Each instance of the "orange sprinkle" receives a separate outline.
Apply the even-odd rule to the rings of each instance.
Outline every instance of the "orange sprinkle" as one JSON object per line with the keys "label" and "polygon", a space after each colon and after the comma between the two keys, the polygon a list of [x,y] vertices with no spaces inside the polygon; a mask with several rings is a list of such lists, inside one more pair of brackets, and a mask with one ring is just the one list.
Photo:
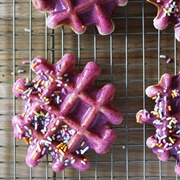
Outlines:
{"label": "orange sprinkle", "polygon": [[173,93],[171,93],[172,98],[175,98],[175,94]]}
{"label": "orange sprinkle", "polygon": [[26,114],[25,110],[22,115],[23,118]]}
{"label": "orange sprinkle", "polygon": [[24,92],[24,90],[18,87],[16,87],[16,91],[17,90],[21,92]]}
{"label": "orange sprinkle", "polygon": [[29,139],[29,141],[32,141],[33,139],[32,135]]}
{"label": "orange sprinkle", "polygon": [[87,158],[82,159],[86,162],[88,161]]}
{"label": "orange sprinkle", "polygon": [[38,64],[36,61],[32,66],[32,69],[34,69]]}
{"label": "orange sprinkle", "polygon": [[33,156],[33,160],[36,160],[38,155],[37,153]]}
{"label": "orange sprinkle", "polygon": [[62,145],[63,147],[63,143],[62,142],[55,147],[60,148]]}
{"label": "orange sprinkle", "polygon": [[169,104],[168,109],[170,112],[172,109],[172,108]]}
{"label": "orange sprinkle", "polygon": [[39,85],[42,81],[42,79],[38,79],[40,80],[36,83]]}
{"label": "orange sprinkle", "polygon": [[23,139],[28,146],[29,142],[27,138],[23,137]]}
{"label": "orange sprinkle", "polygon": [[84,25],[80,26],[84,29],[87,27]]}
{"label": "orange sprinkle", "polygon": [[137,123],[140,123],[141,117],[140,113],[137,117]]}
{"label": "orange sprinkle", "polygon": [[67,66],[67,63],[65,62],[61,65],[66,66]]}
{"label": "orange sprinkle", "polygon": [[66,145],[63,150],[65,153],[67,151],[68,147],[67,145]]}

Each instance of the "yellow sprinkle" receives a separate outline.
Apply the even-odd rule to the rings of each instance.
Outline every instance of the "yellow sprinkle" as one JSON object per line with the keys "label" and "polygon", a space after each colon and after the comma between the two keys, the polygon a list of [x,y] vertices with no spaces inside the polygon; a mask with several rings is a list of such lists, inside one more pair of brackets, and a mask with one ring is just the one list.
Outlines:
{"label": "yellow sprinkle", "polygon": [[59,151],[63,156],[64,154],[64,153],[60,148]]}
{"label": "yellow sprinkle", "polygon": [[61,65],[63,66],[67,66],[67,63],[65,62]]}
{"label": "yellow sprinkle", "polygon": [[23,137],[23,139],[28,146],[29,142],[27,138]]}
{"label": "yellow sprinkle", "polygon": [[174,144],[174,140],[170,137],[169,138],[170,142],[173,144]]}
{"label": "yellow sprinkle", "polygon": [[175,97],[174,91],[173,93],[171,93],[172,98],[176,98]]}
{"label": "yellow sprinkle", "polygon": [[169,104],[168,109],[170,112],[172,109],[172,108]]}
{"label": "yellow sprinkle", "polygon": [[49,77],[49,78],[52,82],[54,79],[50,76]]}
{"label": "yellow sprinkle", "polygon": [[40,116],[43,116],[44,118],[45,115],[43,111],[40,111]]}
{"label": "yellow sprinkle", "polygon": [[168,121],[172,119],[171,117],[168,117],[167,120]]}
{"label": "yellow sprinkle", "polygon": [[50,145],[49,150],[52,150],[52,147]]}
{"label": "yellow sprinkle", "polygon": [[158,97],[156,96],[154,96],[153,95],[152,100],[154,100]]}
{"label": "yellow sprinkle", "polygon": [[53,131],[57,130],[56,129],[56,127],[54,127],[50,130]]}

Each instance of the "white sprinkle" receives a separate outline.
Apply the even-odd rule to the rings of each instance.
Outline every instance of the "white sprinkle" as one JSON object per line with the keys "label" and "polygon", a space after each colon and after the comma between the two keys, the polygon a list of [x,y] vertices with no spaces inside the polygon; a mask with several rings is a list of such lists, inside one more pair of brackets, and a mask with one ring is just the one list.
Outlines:
{"label": "white sprinkle", "polygon": [[19,125],[17,123],[16,126],[19,133],[22,133],[22,131]]}
{"label": "white sprinkle", "polygon": [[160,153],[163,153],[165,151],[162,149],[158,149],[159,154]]}
{"label": "white sprinkle", "polygon": [[40,144],[42,143],[46,144],[44,143],[50,144],[52,143],[46,140],[41,140]]}
{"label": "white sprinkle", "polygon": [[81,154],[83,154],[90,148],[88,146],[82,150],[80,150]]}
{"label": "white sprinkle", "polygon": [[52,140],[48,135],[47,139],[50,141],[52,141]]}
{"label": "white sprinkle", "polygon": [[168,56],[164,55],[160,55],[160,58],[166,58]]}
{"label": "white sprinkle", "polygon": [[82,160],[81,161],[81,162],[84,166],[86,163]]}

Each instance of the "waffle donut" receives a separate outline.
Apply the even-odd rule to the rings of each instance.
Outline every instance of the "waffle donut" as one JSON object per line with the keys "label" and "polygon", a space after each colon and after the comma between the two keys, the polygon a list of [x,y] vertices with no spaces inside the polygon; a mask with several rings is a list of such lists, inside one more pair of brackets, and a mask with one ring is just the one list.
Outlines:
{"label": "waffle donut", "polygon": [[117,5],[121,6],[125,6],[127,4],[127,0],[87,0],[89,1],[81,0],[74,0],[76,1],[68,0],[54,0],[50,1],[46,0],[33,0],[33,3],[36,9],[43,12],[48,10],[49,14],[49,15],[47,19],[46,18],[46,23],[48,27],[53,29],[61,25],[69,25],[74,32],[78,34],[80,34],[84,33],[87,27],[93,24],[95,24],[98,30],[101,35],[106,35],[111,33],[114,29],[114,24],[110,18],[113,12]]}
{"label": "waffle donut", "polygon": [[174,27],[175,33],[175,37],[179,42],[180,40],[180,1],[178,0],[146,0],[149,2],[153,4],[157,7],[157,15],[154,20],[154,25],[156,29],[161,30],[165,29],[170,23]]}
{"label": "waffle donut", "polygon": [[180,119],[180,73],[176,74],[178,75],[173,76],[169,74],[164,74],[161,78],[158,84],[150,86],[146,89],[146,94],[155,101],[155,105],[153,110],[149,112],[147,109],[141,110],[137,113],[136,118],[138,123],[145,123],[153,125],[155,127],[156,131],[155,135],[152,136],[147,139],[147,146],[156,154],[159,159],[163,161],[167,161],[171,156],[175,158],[178,162],[175,168],[175,171],[178,176],[180,176]]}
{"label": "waffle donut", "polygon": [[110,148],[116,138],[116,134],[114,130],[109,127],[109,123],[118,124],[122,121],[122,114],[113,107],[112,100],[115,93],[115,88],[110,83],[99,89],[91,85],[95,79],[101,72],[101,68],[94,62],[89,62],[81,73],[74,72],[75,60],[74,55],[66,54],[56,64],[52,64],[43,58],[39,56],[34,59],[31,64],[32,70],[37,74],[33,81],[23,78],[18,79],[13,86],[13,92],[16,97],[21,98],[24,102],[24,109],[22,113],[13,117],[12,122],[14,129],[14,134],[16,138],[23,139],[28,146],[26,160],[27,166],[34,167],[40,162],[44,155],[49,154],[52,156],[52,167],[53,171],[58,172],[69,166],[77,169],[83,171],[89,168],[90,164],[87,158],[84,156],[85,152],[91,149],[100,154],[106,153]]}

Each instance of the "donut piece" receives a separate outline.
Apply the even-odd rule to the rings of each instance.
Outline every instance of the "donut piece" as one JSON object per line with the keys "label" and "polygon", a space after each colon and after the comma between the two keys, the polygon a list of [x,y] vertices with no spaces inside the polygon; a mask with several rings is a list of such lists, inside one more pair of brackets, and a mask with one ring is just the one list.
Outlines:
{"label": "donut piece", "polygon": [[46,0],[33,0],[33,3],[36,9],[43,12],[48,10],[49,14],[49,15],[47,19],[46,20],[46,24],[48,27],[53,29],[59,26],[68,24],[74,32],[78,34],[80,34],[84,33],[87,27],[93,24],[95,24],[96,25],[98,30],[101,35],[105,35],[109,34],[114,31],[114,24],[110,18],[113,12],[117,5],[121,6],[125,6],[126,5],[128,0],[74,0],[50,0],[52,1]]}
{"label": "donut piece", "polygon": [[169,24],[173,24],[172,25],[175,31],[175,37],[179,42],[180,40],[180,1],[178,0],[146,0],[149,2],[153,4],[157,7],[157,15],[154,20],[154,25],[156,29],[161,30],[166,29]]}
{"label": "donut piece", "polygon": [[32,70],[37,74],[33,81],[23,78],[17,80],[13,87],[13,92],[16,97],[21,98],[24,102],[24,109],[22,114],[19,114],[13,117],[12,122],[14,129],[14,134],[16,138],[23,139],[28,146],[28,150],[26,158],[27,165],[34,168],[40,162],[44,155],[49,154],[52,156],[52,167],[53,171],[58,172],[69,166],[77,169],[83,171],[89,168],[90,164],[87,158],[84,155],[90,148],[100,154],[106,153],[110,148],[116,138],[116,134],[114,130],[109,127],[109,123],[118,124],[122,121],[122,114],[113,107],[112,100],[115,93],[115,89],[112,84],[107,84],[100,89],[94,87],[92,84],[96,77],[100,75],[102,69],[94,62],[89,62],[81,73],[74,72],[75,60],[74,55],[66,54],[56,64],[52,64],[43,58],[39,56],[34,59],[31,64]]}
{"label": "donut piece", "polygon": [[157,85],[153,85],[148,87],[146,91],[147,96],[151,98],[155,101],[155,105],[153,110],[149,112],[147,109],[141,110],[137,113],[136,118],[138,123],[145,123],[153,125],[155,127],[156,131],[155,135],[152,136],[147,139],[147,146],[156,154],[159,159],[163,161],[167,161],[171,156],[175,158],[178,162],[178,164],[175,168],[175,171],[178,176],[180,176],[180,119],[180,73],[176,74],[178,75],[173,76],[169,74],[164,74]]}

